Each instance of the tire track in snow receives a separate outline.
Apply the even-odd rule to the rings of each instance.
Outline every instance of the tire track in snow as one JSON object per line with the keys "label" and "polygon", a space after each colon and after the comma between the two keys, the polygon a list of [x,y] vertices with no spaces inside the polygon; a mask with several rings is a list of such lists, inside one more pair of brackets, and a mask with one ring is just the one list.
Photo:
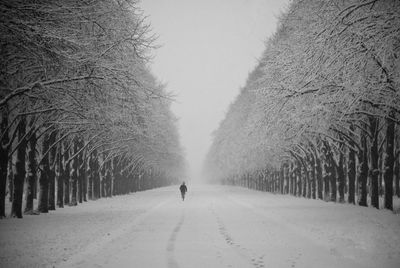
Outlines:
{"label": "tire track in snow", "polygon": [[180,232],[181,226],[182,226],[184,222],[185,216],[184,212],[182,212],[181,218],[173,230],[168,241],[167,248],[166,247],[167,253],[168,268],[179,268],[179,266],[174,256],[175,246],[176,239],[179,232]]}
{"label": "tire track in snow", "polygon": [[229,245],[233,247],[237,250],[238,250],[239,255],[250,262],[256,268],[264,268],[265,266],[264,259],[264,255],[256,257],[252,257],[253,254],[247,249],[239,244],[239,243],[235,242],[230,234],[227,230],[225,225],[222,220],[212,207],[211,209],[212,213],[215,217],[217,221],[218,226],[218,230],[220,234],[226,242]]}
{"label": "tire track in snow", "polygon": [[[265,215],[265,212],[260,211],[256,209],[253,205],[250,204],[237,199],[238,198],[232,198],[234,197],[230,196],[228,197],[227,197],[230,201],[235,203],[248,210],[249,211],[251,211],[256,215],[260,216]],[[301,251],[297,251],[287,259],[289,263],[290,261],[290,266],[291,268],[295,268],[297,264],[297,263],[302,257],[302,253]],[[284,220],[279,221],[279,222],[275,220],[276,224],[280,224],[280,225],[284,224]],[[265,265],[263,261],[262,263],[258,264],[262,266],[254,266],[260,268],[265,267]],[[285,227],[289,229],[289,227],[285,223]],[[260,259],[264,258],[264,254]],[[274,217],[278,217],[275,215],[274,213]],[[253,257],[252,261],[255,260]],[[267,213],[271,213],[270,211]]]}

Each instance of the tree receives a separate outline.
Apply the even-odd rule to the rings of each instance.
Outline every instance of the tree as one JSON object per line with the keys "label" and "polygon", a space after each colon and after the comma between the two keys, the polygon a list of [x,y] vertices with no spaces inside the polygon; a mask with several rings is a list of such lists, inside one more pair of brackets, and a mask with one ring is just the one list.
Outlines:
{"label": "tree", "polygon": [[[2,178],[0,186],[1,201],[5,199],[5,178],[12,173],[6,171],[11,158],[15,158],[15,183],[17,193],[21,186],[19,159],[25,149],[25,143],[29,144],[28,193],[37,175],[40,189],[38,211],[45,212],[55,208],[55,187],[57,182],[57,203],[60,208],[65,204],[76,204],[86,199],[86,193],[91,198],[100,198],[101,179],[105,181],[103,197],[135,190],[132,186],[134,174],[150,174],[144,184],[149,188],[165,185],[174,181],[183,174],[183,155],[177,132],[176,120],[170,110],[171,96],[150,72],[148,62],[155,38],[135,0],[106,2],[97,0],[86,2],[74,0],[58,1],[4,1],[0,3],[0,42],[2,61],[0,74],[1,149],[7,157],[0,162]],[[32,119],[23,137],[18,136],[18,127],[28,119]],[[31,212],[32,195],[28,194],[29,199],[27,210]],[[39,149],[38,160],[33,150],[34,146]],[[0,212],[4,216],[4,201]],[[88,181],[88,194],[85,186]],[[100,178],[102,171],[105,176]]]}
{"label": "tree", "polygon": [[396,35],[400,26],[399,1],[372,1],[349,0],[343,1],[292,1],[287,11],[280,16],[278,30],[266,43],[265,50],[257,66],[250,74],[245,86],[229,109],[227,115],[215,132],[214,139],[205,163],[208,176],[217,181],[237,183],[249,187],[255,187],[247,175],[266,170],[267,191],[283,190],[282,173],[277,172],[285,164],[289,165],[289,186],[291,194],[309,197],[313,196],[314,176],[317,181],[315,185],[319,198],[336,202],[339,192],[339,201],[343,203],[347,184],[350,203],[355,203],[356,191],[358,191],[358,205],[368,206],[367,180],[370,174],[372,181],[372,206],[379,208],[378,178],[381,174],[382,150],[385,156],[384,167],[387,180],[385,192],[389,210],[392,200],[393,174],[395,167],[396,126],[399,122],[400,107],[399,88],[399,41]]}

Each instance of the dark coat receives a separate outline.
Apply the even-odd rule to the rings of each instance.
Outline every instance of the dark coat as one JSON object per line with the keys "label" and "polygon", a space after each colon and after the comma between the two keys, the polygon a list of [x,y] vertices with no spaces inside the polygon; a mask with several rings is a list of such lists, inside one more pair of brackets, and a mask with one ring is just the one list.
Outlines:
{"label": "dark coat", "polygon": [[183,184],[179,187],[181,188],[179,188],[182,193],[186,193],[187,192],[187,188],[186,185]]}

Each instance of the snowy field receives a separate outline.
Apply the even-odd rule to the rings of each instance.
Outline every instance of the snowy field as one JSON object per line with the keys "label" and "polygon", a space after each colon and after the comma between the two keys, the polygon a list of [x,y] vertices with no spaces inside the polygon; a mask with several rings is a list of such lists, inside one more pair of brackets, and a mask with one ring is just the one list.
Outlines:
{"label": "snowy field", "polygon": [[387,211],[342,204],[337,204],[258,192],[241,188],[221,186],[194,186],[190,186],[186,201],[181,201],[177,186],[153,190],[86,203],[73,208],[67,207],[41,216],[26,216],[22,219],[8,219],[0,221],[0,267],[166,267],[170,268],[203,267],[257,267],[400,267],[400,216]]}

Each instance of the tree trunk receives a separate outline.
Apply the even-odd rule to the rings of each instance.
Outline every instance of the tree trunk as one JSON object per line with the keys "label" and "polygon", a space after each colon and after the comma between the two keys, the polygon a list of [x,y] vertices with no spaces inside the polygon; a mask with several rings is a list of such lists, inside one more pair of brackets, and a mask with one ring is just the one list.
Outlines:
{"label": "tree trunk", "polygon": [[369,116],[370,128],[371,135],[370,158],[371,160],[369,172],[371,181],[371,205],[379,210],[379,185],[378,181],[379,177],[379,163],[378,140],[378,136],[379,120],[375,117]]}
{"label": "tree trunk", "polygon": [[330,169],[327,162],[324,163],[325,174],[323,179],[324,185],[324,199],[325,201],[329,201],[330,197],[330,188],[329,186],[331,173],[330,175]]}
{"label": "tree trunk", "polygon": [[55,142],[56,142],[57,134],[57,130],[56,132],[55,130],[51,132],[49,139],[50,139],[49,144],[49,145],[54,147],[50,149],[49,156],[49,160],[48,181],[49,185],[48,202],[49,202],[48,209],[51,210],[55,210],[55,186],[56,174],[55,169],[56,159],[57,147],[58,146],[53,146]]}
{"label": "tree trunk", "polygon": [[[32,132],[29,141],[28,158],[28,162],[27,167],[28,165],[27,176],[26,199],[26,203],[25,207],[24,214],[33,214],[34,209],[33,206],[34,194],[34,190],[37,178],[37,169],[36,148],[37,140],[35,132]],[[29,124],[32,126],[33,122],[32,124]]]}
{"label": "tree trunk", "polygon": [[100,195],[101,197],[105,197],[105,168],[104,163],[102,169],[101,167],[100,178]]}
{"label": "tree trunk", "polygon": [[383,187],[383,172],[381,172],[381,170],[383,171],[384,169],[384,164],[383,162],[384,158],[383,153],[380,153],[379,156],[379,167],[378,169],[380,170],[378,177],[378,188],[379,196],[383,196],[384,192]]}
{"label": "tree trunk", "polygon": [[94,199],[96,199],[100,198],[100,184],[99,167],[98,156],[96,151],[95,151],[92,156],[93,156],[93,164],[91,170],[92,177],[93,183],[93,195]]}
{"label": "tree trunk", "polygon": [[14,174],[13,176],[15,160],[13,159],[16,157],[10,156],[8,164],[7,178],[8,182],[8,186],[9,202],[12,202],[13,200],[14,184],[13,180]]}
{"label": "tree trunk", "polygon": [[69,206],[76,206],[78,205],[77,198],[78,185],[77,184],[77,172],[73,170],[75,169],[73,168],[72,167],[71,176],[71,200],[69,204]]}
{"label": "tree trunk", "polygon": [[9,161],[8,154],[9,154],[8,149],[9,137],[7,127],[8,129],[8,113],[6,107],[1,110],[2,117],[1,115],[0,133],[4,133],[3,137],[0,142],[0,198],[0,218],[5,217],[5,209],[6,189],[7,185],[8,165]]}
{"label": "tree trunk", "polygon": [[[115,191],[114,189],[115,187],[115,158],[113,158],[113,160],[111,162],[111,196],[113,196]],[[133,191],[136,192],[136,175],[134,178],[133,187]],[[229,181],[233,186],[234,180],[236,178],[232,177],[234,178],[229,178],[233,180],[231,181],[233,182]]]}
{"label": "tree trunk", "polygon": [[289,168],[289,172],[288,176],[289,176],[288,180],[290,181],[289,184],[289,193],[293,195],[293,191],[294,191],[293,187],[294,177],[294,166],[292,162],[290,162]]}
{"label": "tree trunk", "polygon": [[[39,187],[39,198],[38,211],[42,213],[47,213],[48,211],[48,202],[49,184],[48,179],[50,167],[49,166],[49,155],[47,154],[42,157],[42,159],[40,165]],[[48,133],[46,133],[43,139],[42,146],[42,155],[48,151],[50,146],[50,138]]]}
{"label": "tree trunk", "polygon": [[87,185],[88,173],[86,172],[88,163],[86,159],[86,153],[85,156],[82,161],[83,161],[81,169],[83,182],[82,186],[82,190],[83,202],[87,202]]}
{"label": "tree trunk", "polygon": [[350,148],[349,147],[348,156],[348,180],[349,185],[348,194],[348,202],[354,204],[355,204],[355,190],[356,170],[356,154],[354,150]]}
{"label": "tree trunk", "polygon": [[78,187],[77,191],[78,189],[78,202],[81,203],[83,202],[83,175],[81,171],[80,170],[79,168],[78,173],[78,178],[77,183]]}
{"label": "tree trunk", "polygon": [[64,203],[65,205],[69,205],[70,201],[70,163],[67,162],[68,158],[69,160],[69,155],[70,149],[69,149],[67,144],[65,142],[64,146],[65,146],[64,156],[64,160],[62,164],[63,166],[63,176],[62,174],[64,185]]}
{"label": "tree trunk", "polygon": [[[284,166],[284,179],[285,187],[284,194],[289,194],[290,177],[289,172],[289,164],[286,163]],[[262,182],[264,182],[262,174],[261,172],[262,180]],[[264,190],[264,183],[263,184],[263,192]]]}
{"label": "tree trunk", "polygon": [[298,172],[299,167],[297,162],[296,162],[294,167],[293,174],[293,195],[296,196],[297,196],[297,184],[298,186],[297,182],[298,178],[299,174],[298,176],[299,170]]}
{"label": "tree trunk", "polygon": [[316,199],[317,192],[316,177],[316,170],[315,157],[312,153],[311,158],[310,169],[311,171],[310,175],[311,179],[311,184],[312,198],[315,199]]}
{"label": "tree trunk", "polygon": [[[109,169],[110,168],[107,168],[106,173],[106,197],[111,197],[111,173]],[[131,187],[130,188],[131,190]]]}
{"label": "tree trunk", "polygon": [[362,133],[361,136],[361,141],[362,151],[360,152],[359,159],[359,169],[358,176],[357,180],[359,185],[359,191],[358,204],[361,206],[368,206],[367,203],[367,190],[368,168],[368,151],[366,138],[364,133]]}
{"label": "tree trunk", "polygon": [[318,199],[322,200],[323,198],[323,183],[322,168],[321,161],[317,154],[315,156],[316,174],[317,186],[318,190],[317,196],[318,194]]}
{"label": "tree trunk", "polygon": [[88,161],[88,164],[86,166],[86,170],[88,185],[88,198],[89,200],[93,200],[94,196],[93,195],[93,173],[92,171],[93,161],[92,157],[93,158],[92,154],[90,154],[87,161]]}
{"label": "tree trunk", "polygon": [[65,176],[62,158],[62,154],[63,152],[62,147],[63,147],[61,142],[59,145],[57,159],[56,171],[57,183],[57,205],[59,208],[63,208],[64,206],[64,180],[65,180],[64,176]]}
{"label": "tree trunk", "polygon": [[344,191],[345,189],[345,185],[346,181],[345,181],[344,162],[344,154],[340,152],[339,158],[338,169],[338,185],[339,197],[339,201],[340,203],[344,203],[345,201],[345,195]]}
{"label": "tree trunk", "polygon": [[395,122],[391,118],[395,118],[395,114],[392,110],[386,120],[387,127],[386,132],[386,152],[384,162],[384,167],[385,199],[384,206],[386,209],[393,210],[393,178],[394,162],[395,158],[394,153],[395,131]]}
{"label": "tree trunk", "polygon": [[[112,191],[112,195],[117,195],[117,184],[119,179],[118,175],[119,171],[118,159],[117,158],[113,158],[113,180]],[[137,181],[136,179],[135,186],[136,192],[137,190]]]}
{"label": "tree trunk", "polygon": [[302,193],[303,187],[302,188],[303,174],[303,168],[301,163],[299,163],[298,174],[298,184],[297,186],[298,196],[301,197],[303,192]]}
{"label": "tree trunk", "polygon": [[394,177],[395,179],[395,192],[397,197],[400,197],[400,166],[400,159],[397,159],[397,161],[395,161]]}
{"label": "tree trunk", "polygon": [[330,160],[331,164],[330,163],[331,171],[331,196],[330,200],[334,202],[338,201],[337,200],[337,174],[335,165],[333,157],[331,152],[330,156]]}
{"label": "tree trunk", "polygon": [[22,218],[22,209],[23,193],[24,183],[26,172],[25,166],[26,144],[25,133],[26,135],[26,118],[22,116],[18,125],[18,142],[19,146],[17,152],[16,160],[13,172],[13,180],[14,186],[11,216],[12,217]]}
{"label": "tree trunk", "polygon": [[[78,165],[79,165],[78,161],[78,157],[74,156],[76,157],[72,160],[71,178],[72,184],[71,199],[70,206],[77,206],[77,194],[78,172]],[[78,149],[78,143],[75,139],[74,144],[74,149],[73,153],[74,155],[77,153]]]}
{"label": "tree trunk", "polygon": [[[113,180],[112,165],[112,160],[110,160],[108,168],[109,174],[109,189],[108,196],[111,197],[112,197]],[[134,192],[134,181],[132,177],[132,192]]]}
{"label": "tree trunk", "polygon": [[283,194],[284,194],[284,186],[285,176],[284,165],[281,165],[280,174],[280,193]]}
{"label": "tree trunk", "polygon": [[[84,172],[83,167],[84,169],[83,160],[83,151],[82,151],[78,154],[77,159],[78,162],[77,165],[78,171],[77,169],[78,180],[77,178],[78,184],[78,202],[81,203],[83,202],[83,186]],[[83,148],[84,144],[84,143],[83,139],[80,139],[78,143],[78,150],[80,150]]]}
{"label": "tree trunk", "polygon": [[305,163],[304,163],[302,174],[302,184],[303,182],[302,187],[303,187],[302,191],[302,195],[303,197],[307,197],[307,192],[309,179],[308,176],[308,171]]}
{"label": "tree trunk", "polygon": [[312,168],[311,161],[307,166],[306,170],[305,171],[306,178],[307,184],[307,198],[309,199],[311,198],[312,190],[311,184],[312,178],[311,179]]}
{"label": "tree trunk", "polygon": [[96,170],[93,170],[93,174],[94,192],[94,199],[99,199],[101,197],[100,192],[100,175],[98,169],[94,169]]}

